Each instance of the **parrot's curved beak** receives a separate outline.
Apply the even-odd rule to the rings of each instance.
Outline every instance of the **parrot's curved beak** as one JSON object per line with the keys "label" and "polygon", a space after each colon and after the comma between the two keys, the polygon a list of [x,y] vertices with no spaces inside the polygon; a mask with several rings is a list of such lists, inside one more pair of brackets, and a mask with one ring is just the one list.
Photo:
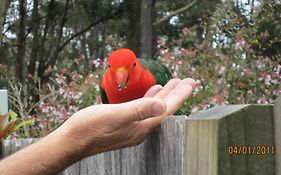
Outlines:
{"label": "parrot's curved beak", "polygon": [[127,84],[129,80],[129,72],[126,68],[122,67],[120,69],[119,67],[116,71],[116,78],[118,86],[118,90],[120,91],[126,88],[127,86]]}

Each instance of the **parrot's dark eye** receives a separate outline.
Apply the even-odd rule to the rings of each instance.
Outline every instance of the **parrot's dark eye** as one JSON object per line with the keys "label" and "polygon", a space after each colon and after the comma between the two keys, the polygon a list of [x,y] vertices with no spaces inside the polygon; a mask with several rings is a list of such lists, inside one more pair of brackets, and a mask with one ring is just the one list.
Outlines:
{"label": "parrot's dark eye", "polygon": [[108,68],[112,68],[111,67],[108,63]]}
{"label": "parrot's dark eye", "polygon": [[133,66],[136,67],[136,63],[134,63]]}

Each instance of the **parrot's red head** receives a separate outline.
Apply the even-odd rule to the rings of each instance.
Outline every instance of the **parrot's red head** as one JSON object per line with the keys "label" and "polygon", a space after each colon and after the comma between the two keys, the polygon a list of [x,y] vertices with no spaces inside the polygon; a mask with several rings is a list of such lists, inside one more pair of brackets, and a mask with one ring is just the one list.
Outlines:
{"label": "parrot's red head", "polygon": [[128,83],[129,83],[130,78],[137,72],[136,66],[140,64],[139,63],[136,56],[134,52],[129,49],[123,48],[113,51],[110,55],[108,61],[108,66],[112,79],[112,80],[116,82],[118,87],[118,90],[122,90],[126,88]]}

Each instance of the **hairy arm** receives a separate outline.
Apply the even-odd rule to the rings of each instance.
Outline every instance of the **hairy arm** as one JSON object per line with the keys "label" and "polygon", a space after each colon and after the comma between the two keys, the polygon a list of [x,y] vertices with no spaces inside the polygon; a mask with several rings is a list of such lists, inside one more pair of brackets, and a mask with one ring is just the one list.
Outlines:
{"label": "hairy arm", "polygon": [[59,128],[59,129],[53,132],[39,141],[21,150],[6,158],[0,162],[0,174],[10,175],[23,174],[21,175],[34,174],[53,174],[57,173],[61,170],[70,165],[81,158],[79,154],[79,150],[73,150],[73,149],[78,149],[71,139],[69,135],[67,130],[63,130]]}

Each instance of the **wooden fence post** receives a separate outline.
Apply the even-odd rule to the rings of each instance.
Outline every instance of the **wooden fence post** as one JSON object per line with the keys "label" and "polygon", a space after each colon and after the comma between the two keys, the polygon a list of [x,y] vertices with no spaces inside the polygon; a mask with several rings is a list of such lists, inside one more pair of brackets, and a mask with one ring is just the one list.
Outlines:
{"label": "wooden fence post", "polygon": [[1,114],[6,114],[8,111],[8,103],[7,90],[5,90],[1,89],[0,92],[0,114],[3,113]]}
{"label": "wooden fence post", "polygon": [[226,106],[219,106],[198,114],[194,115],[187,119],[186,124],[186,129],[185,133],[186,137],[185,154],[185,175],[193,174],[194,175],[265,175],[275,175],[275,164],[273,118],[273,106],[269,105],[228,105]]}
{"label": "wooden fence post", "polygon": [[274,124],[275,134],[275,138],[276,156],[276,175],[281,175],[281,96],[275,101],[274,108],[274,120],[275,126]]}

